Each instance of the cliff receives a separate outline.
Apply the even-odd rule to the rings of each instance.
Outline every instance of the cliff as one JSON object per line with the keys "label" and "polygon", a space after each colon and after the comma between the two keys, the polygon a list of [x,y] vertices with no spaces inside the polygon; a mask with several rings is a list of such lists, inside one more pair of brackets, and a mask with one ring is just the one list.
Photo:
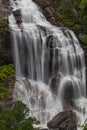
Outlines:
{"label": "cliff", "polygon": [[4,106],[3,107],[3,108],[7,108],[11,107],[12,103],[12,95],[13,91],[14,79],[14,68],[12,64],[13,62],[11,47],[10,36],[10,31],[8,23],[8,17],[11,11],[11,8],[9,4],[9,0],[0,0],[0,105]]}
{"label": "cliff", "polygon": [[[59,27],[67,27],[73,30],[78,38],[79,38],[81,45],[85,53],[85,57],[86,65],[87,67],[87,62],[86,58],[87,54],[87,32],[85,16],[84,10],[86,10],[86,5],[82,10],[81,4],[81,0],[76,1],[74,0],[73,1],[69,0],[34,0],[41,8],[48,21],[49,21],[54,25],[58,26]],[[0,0],[0,66],[7,65],[13,63],[12,53],[11,49],[12,43],[10,41],[10,30],[8,24],[8,17],[10,13],[12,10],[11,6],[10,8],[9,0]],[[19,11],[12,12],[15,16],[18,24],[20,24],[21,20],[20,9]],[[84,16],[84,19],[81,17]],[[13,75],[12,79],[14,77]],[[11,85],[12,87],[12,84]]]}
{"label": "cliff", "polygon": [[[85,7],[82,9],[81,5],[81,1],[69,0],[46,0],[33,0],[38,4],[39,4],[42,10],[48,21],[49,21],[54,25],[60,27],[67,27],[73,30],[78,38],[79,38],[81,45],[85,53],[85,58],[86,60],[87,52],[87,38],[86,21],[86,17],[83,11],[83,9],[87,7]],[[7,108],[11,107],[12,103],[12,97],[14,81],[14,69],[13,65],[11,65],[13,62],[11,47],[13,43],[11,42],[10,41],[10,29],[8,25],[8,17],[10,13],[12,10],[9,4],[9,1],[3,0],[1,0],[0,3],[1,8],[0,9],[0,62],[0,86],[0,103],[4,108],[8,107]],[[15,10],[17,11],[13,11],[13,13],[16,19],[18,25],[19,24],[21,23],[21,15],[20,10]],[[86,67],[87,65],[87,59],[86,61]],[[84,16],[84,19],[81,17]],[[72,124],[70,121],[70,125]],[[76,128],[76,123],[75,126]]]}
{"label": "cliff", "polygon": [[0,65],[1,65],[9,63],[12,63],[12,59],[11,48],[10,37],[10,33],[8,23],[8,15],[10,14],[11,8],[9,5],[9,1],[4,0],[0,0],[0,62],[1,60]]}
{"label": "cliff", "polygon": [[[84,50],[86,56],[87,54],[87,50],[86,52],[87,44],[87,34],[86,13],[87,12],[86,9],[87,3],[82,3],[83,0],[77,0],[79,1],[72,0],[74,1],[68,0],[34,0],[34,2],[38,4],[41,8],[43,13],[46,17],[48,21],[55,25],[59,27],[67,27],[73,30],[78,38],[79,38],[82,47]],[[9,49],[11,44],[9,44],[10,42],[9,32],[8,21],[8,17],[12,9],[9,4],[9,0],[0,0],[0,27],[2,31],[0,33],[0,40],[5,43],[5,46],[0,49],[0,50],[4,50],[6,46],[7,46],[8,50],[7,55],[9,52],[9,56],[8,57],[4,56],[6,62],[12,62],[9,60],[13,58],[9,57],[10,56],[11,56]],[[21,21],[21,18],[20,11],[17,11],[13,12],[16,18],[18,23],[22,22]],[[5,36],[2,34],[6,34]],[[7,49],[5,50],[6,52],[7,50]],[[2,29],[3,27],[3,31]],[[6,43],[5,41],[6,39]]]}
{"label": "cliff", "polygon": [[[58,26],[59,27],[66,27],[72,30],[73,30],[80,42],[80,44],[84,51],[86,67],[86,74],[87,72],[87,58],[86,60],[87,54],[87,1],[81,0],[76,0],[78,1],[74,0],[34,0],[34,2],[36,2],[41,8],[43,12],[43,13],[49,22],[50,22],[54,25]],[[86,81],[87,83],[87,80]]]}

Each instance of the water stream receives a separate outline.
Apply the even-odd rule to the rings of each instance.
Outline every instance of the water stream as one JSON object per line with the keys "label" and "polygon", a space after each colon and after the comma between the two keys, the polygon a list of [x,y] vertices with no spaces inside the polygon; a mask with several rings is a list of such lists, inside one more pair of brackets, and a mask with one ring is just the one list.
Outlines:
{"label": "water stream", "polygon": [[[85,118],[87,111],[86,104],[87,106],[86,95],[86,85],[85,66],[84,53],[81,47],[80,46],[79,42],[74,33],[70,30],[66,28],[57,27],[50,24],[46,19],[42,13],[40,7],[31,0],[10,0],[11,7],[14,9],[9,17],[9,25],[11,29],[11,37],[13,49],[14,58],[16,71],[16,81],[14,91],[14,100],[20,100],[27,104],[31,112],[31,114],[41,121],[42,124],[46,124],[53,116],[64,109],[71,108],[75,110],[81,121],[85,120]],[[17,14],[18,10],[19,11],[21,15],[21,23],[17,25],[17,20],[14,15],[15,10]]]}

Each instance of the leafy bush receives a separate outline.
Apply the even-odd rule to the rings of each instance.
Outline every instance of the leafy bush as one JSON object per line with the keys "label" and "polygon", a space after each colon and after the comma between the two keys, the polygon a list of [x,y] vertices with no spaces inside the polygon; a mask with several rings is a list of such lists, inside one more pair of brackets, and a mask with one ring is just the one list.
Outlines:
{"label": "leafy bush", "polygon": [[[81,0],[80,4],[80,8],[83,10],[87,9],[87,0]],[[85,11],[85,13],[86,13],[86,12]]]}
{"label": "leafy bush", "polygon": [[27,114],[29,114],[29,111],[25,104],[24,104],[20,101],[16,101],[12,108],[10,110],[6,110],[0,111],[0,130],[38,130],[35,128],[33,128],[33,124],[37,124],[39,122],[33,117],[26,118]]}
{"label": "leafy bush", "polygon": [[14,69],[12,64],[8,64],[10,65],[6,65],[0,66],[0,100],[2,100],[9,94],[9,90],[8,92],[9,89],[9,86],[12,85],[13,85],[14,81]]}
{"label": "leafy bush", "polygon": [[79,4],[80,12],[79,10],[80,14],[81,20],[82,21],[83,33],[86,34],[87,34],[87,0],[81,0],[80,5]]}

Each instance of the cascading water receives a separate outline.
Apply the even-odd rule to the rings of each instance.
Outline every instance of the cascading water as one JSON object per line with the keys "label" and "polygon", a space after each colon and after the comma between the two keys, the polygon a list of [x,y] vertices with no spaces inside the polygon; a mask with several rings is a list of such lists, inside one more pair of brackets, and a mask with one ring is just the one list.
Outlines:
{"label": "cascading water", "polygon": [[[25,103],[26,103],[30,110],[32,115],[36,117],[43,124],[47,123],[53,116],[64,109],[68,107],[70,108],[71,107],[77,111],[77,113],[81,113],[83,116],[82,112],[85,116],[86,111],[84,103],[85,104],[86,104],[85,99],[86,95],[85,74],[85,68],[84,53],[80,46],[78,41],[73,32],[70,30],[66,28],[59,28],[50,24],[45,18],[42,13],[40,9],[33,1],[29,0],[10,0],[10,3],[13,9],[13,11],[9,17],[9,25],[11,29],[11,37],[13,45],[13,50],[15,63],[16,73],[16,78],[17,82],[15,83],[14,96],[15,99],[21,100]],[[17,25],[16,19],[13,12],[17,10],[20,10],[21,16],[21,23]]]}

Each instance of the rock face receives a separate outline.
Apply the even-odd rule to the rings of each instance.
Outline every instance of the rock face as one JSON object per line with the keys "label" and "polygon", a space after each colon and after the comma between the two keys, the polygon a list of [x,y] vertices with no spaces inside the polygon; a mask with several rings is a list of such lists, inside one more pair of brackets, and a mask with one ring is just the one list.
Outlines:
{"label": "rock face", "polygon": [[12,9],[12,7],[11,9],[9,2],[10,4],[9,0],[0,0],[0,15],[1,19],[6,20],[8,20],[8,16],[10,13]]}
{"label": "rock face", "polygon": [[[9,2],[9,0],[0,0],[0,66],[7,65],[12,63],[12,58],[13,60],[12,55],[11,47],[10,38],[10,30],[8,24],[8,17],[12,9],[11,8]],[[12,98],[13,90],[13,84],[15,83],[10,83],[10,78],[9,80],[7,76],[7,80],[5,79],[4,81],[0,81],[4,83],[6,82],[6,86],[8,87],[9,94],[7,96],[4,100],[0,100],[0,105],[2,105],[3,109],[10,108],[12,106],[13,102],[13,96]]]}
{"label": "rock face", "polygon": [[59,26],[63,26],[58,20],[57,18],[57,14],[54,8],[51,6],[52,2],[46,1],[33,0],[34,2],[38,4],[41,8],[41,9],[43,12],[43,13],[49,22],[50,22],[54,25]]}
{"label": "rock face", "polygon": [[[64,14],[65,10],[66,10],[69,8],[65,6],[71,3],[66,4],[68,3],[66,2],[70,2],[70,0],[60,0],[62,1],[58,0],[33,0],[34,2],[38,4],[41,8],[41,11],[42,9],[44,16],[45,14],[46,19],[54,25],[61,27],[65,27],[65,26],[70,28],[70,29],[74,30],[74,31],[80,42],[80,44],[82,47],[84,51],[85,56],[86,70],[86,74],[87,72],[87,58],[86,60],[87,54],[87,33],[85,34],[83,33],[82,35],[82,30],[81,32],[80,27],[82,28],[84,28],[80,26],[82,26],[82,22],[81,21],[75,22],[73,22],[75,23],[71,25],[65,24],[65,21],[67,21],[66,18],[67,17],[63,18],[62,19],[61,21],[60,18],[61,20],[61,16],[65,16]],[[77,15],[78,17],[78,10],[77,5],[75,8],[75,4],[74,7],[72,6],[73,8],[72,7],[72,12],[75,16]],[[69,17],[69,21],[71,18],[71,22],[70,23],[72,22],[73,23],[72,20],[72,15],[70,19]],[[86,85],[87,83],[87,78],[86,80]],[[79,1],[78,4],[79,6]],[[71,6],[72,5],[74,4],[71,4]],[[66,7],[65,9],[63,8]],[[87,95],[87,90],[86,93]],[[63,21],[64,20],[64,23]],[[67,22],[68,23],[70,22]],[[83,24],[84,26],[84,23]]]}
{"label": "rock face", "polygon": [[9,0],[0,0],[0,65],[11,63],[12,63],[12,57],[11,48],[10,37],[10,33],[8,23],[8,17],[12,9],[11,8],[9,4]]}
{"label": "rock face", "polygon": [[48,128],[58,130],[77,130],[77,118],[75,114],[72,110],[66,110],[62,112],[61,112],[54,117],[49,123],[48,121],[48,125],[47,123]]}

